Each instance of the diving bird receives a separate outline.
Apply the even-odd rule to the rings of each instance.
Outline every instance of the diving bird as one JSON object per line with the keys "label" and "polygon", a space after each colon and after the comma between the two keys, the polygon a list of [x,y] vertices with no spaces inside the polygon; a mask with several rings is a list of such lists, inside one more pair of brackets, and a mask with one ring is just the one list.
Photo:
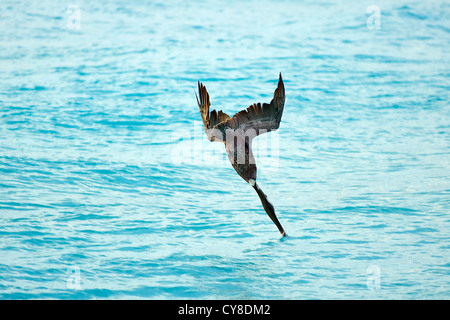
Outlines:
{"label": "diving bird", "polygon": [[210,112],[211,105],[209,95],[204,85],[198,81],[198,95],[196,94],[197,101],[207,137],[210,142],[215,141],[224,143],[227,155],[233,167],[239,175],[255,189],[262,203],[263,207],[280,232],[282,236],[287,236],[277,217],[273,206],[256,182],[257,174],[257,169],[252,150],[252,140],[258,135],[278,129],[280,124],[285,102],[285,90],[283,81],[280,72],[278,84],[270,104],[264,103],[256,103],[237,113],[231,119],[225,112],[213,110]]}

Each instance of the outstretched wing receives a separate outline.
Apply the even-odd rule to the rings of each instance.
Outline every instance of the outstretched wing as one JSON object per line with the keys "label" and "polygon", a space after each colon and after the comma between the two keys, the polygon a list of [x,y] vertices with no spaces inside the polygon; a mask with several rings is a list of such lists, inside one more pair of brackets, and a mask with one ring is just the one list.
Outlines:
{"label": "outstretched wing", "polygon": [[278,85],[270,104],[264,103],[256,103],[248,107],[248,108],[237,113],[230,119],[219,123],[216,128],[223,132],[227,129],[232,129],[234,130],[241,129],[245,132],[249,129],[254,129],[257,135],[270,131],[273,131],[279,128],[280,123],[284,107],[285,99],[285,90],[283,81],[280,73]]}
{"label": "outstretched wing", "polygon": [[219,135],[215,135],[216,130],[213,128],[220,123],[231,118],[225,113],[221,111],[211,110],[213,111],[209,112],[210,106],[211,106],[208,92],[207,92],[206,88],[202,83],[198,82],[198,87],[199,95],[198,97],[196,93],[196,97],[202,119],[204,126],[206,132],[209,140],[212,141],[216,140],[218,141],[222,141],[222,137],[219,137]]}

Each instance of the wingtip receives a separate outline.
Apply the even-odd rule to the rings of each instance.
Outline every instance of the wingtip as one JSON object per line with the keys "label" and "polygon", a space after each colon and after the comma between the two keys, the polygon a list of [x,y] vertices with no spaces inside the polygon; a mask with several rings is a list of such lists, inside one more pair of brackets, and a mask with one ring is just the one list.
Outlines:
{"label": "wingtip", "polygon": [[279,78],[278,86],[282,85],[283,87],[284,85],[284,84],[281,73],[280,71]]}
{"label": "wingtip", "polygon": [[278,87],[277,89],[281,88],[281,89],[284,95],[284,84],[281,73],[280,71],[279,78]]}

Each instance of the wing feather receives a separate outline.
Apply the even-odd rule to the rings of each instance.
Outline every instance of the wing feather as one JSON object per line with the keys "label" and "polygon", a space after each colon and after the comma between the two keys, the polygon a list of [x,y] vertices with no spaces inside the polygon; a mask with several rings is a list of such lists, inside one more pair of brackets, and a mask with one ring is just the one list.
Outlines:
{"label": "wing feather", "polygon": [[220,122],[214,127],[225,133],[226,129],[231,129],[235,130],[240,129],[245,130],[252,129],[256,130],[257,135],[270,131],[273,131],[279,128],[280,123],[284,107],[285,99],[285,90],[282,78],[280,74],[277,88],[274,93],[274,97],[269,104],[265,103],[256,103],[248,107],[248,108],[237,113],[231,118],[225,121]]}
{"label": "wing feather", "polygon": [[196,93],[196,97],[202,119],[204,126],[206,132],[209,140],[212,141],[217,140],[222,141],[222,138],[216,137],[214,133],[215,133],[214,127],[220,123],[230,119],[228,115],[220,110],[220,111],[213,110],[209,112],[211,105],[209,95],[205,87],[202,83],[198,82],[198,87],[199,95],[198,97]]}

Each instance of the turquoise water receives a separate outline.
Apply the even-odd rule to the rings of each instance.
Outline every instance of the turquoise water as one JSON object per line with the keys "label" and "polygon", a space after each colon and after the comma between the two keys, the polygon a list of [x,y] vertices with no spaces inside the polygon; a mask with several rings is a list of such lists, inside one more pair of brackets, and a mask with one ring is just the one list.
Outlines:
{"label": "turquoise water", "polygon": [[[1,1],[0,10],[0,299],[445,299],[450,299],[450,105],[450,5],[445,1],[340,1],[336,2],[298,1],[207,1],[196,4],[186,1],[137,2],[77,1]],[[287,98],[280,130],[257,138],[258,182],[273,203],[289,237],[283,239],[262,208],[257,193],[234,172],[221,145],[206,141],[193,91],[200,79],[210,91],[213,106],[231,115],[255,102],[270,102],[280,71],[284,78]],[[368,10],[372,4],[379,7],[379,16]]]}

